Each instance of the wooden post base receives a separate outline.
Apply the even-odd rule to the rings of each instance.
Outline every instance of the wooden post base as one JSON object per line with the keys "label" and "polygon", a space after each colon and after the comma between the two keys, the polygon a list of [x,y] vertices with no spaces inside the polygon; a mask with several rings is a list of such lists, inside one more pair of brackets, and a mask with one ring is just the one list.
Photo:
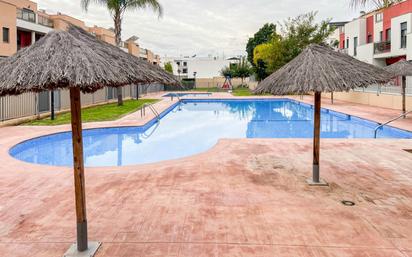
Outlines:
{"label": "wooden post base", "polygon": [[87,250],[80,252],[79,252],[77,248],[78,248],[77,244],[72,244],[71,246],[66,252],[63,256],[64,257],[91,257],[95,256],[101,244],[100,242],[89,242]]}

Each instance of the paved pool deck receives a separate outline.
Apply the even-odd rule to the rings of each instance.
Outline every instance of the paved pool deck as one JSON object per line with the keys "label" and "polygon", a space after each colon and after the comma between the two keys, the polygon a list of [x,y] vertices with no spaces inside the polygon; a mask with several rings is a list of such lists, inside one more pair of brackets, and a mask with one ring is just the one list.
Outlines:
{"label": "paved pool deck", "polygon": [[[412,149],[412,140],[332,139],[321,140],[321,176],[329,182],[330,187],[310,187],[304,182],[311,174],[312,141],[303,139],[222,139],[209,151],[192,157],[146,165],[86,169],[86,189],[90,240],[103,241],[98,257],[158,256],[195,257],[202,256],[245,256],[364,257],[412,257],[412,154],[404,150]],[[68,168],[35,165],[18,161],[8,155],[8,149],[22,140],[46,134],[69,130],[69,125],[51,127],[0,127],[0,256],[61,256],[75,239],[74,195],[72,170]],[[338,101],[331,105],[324,99],[324,107],[382,122],[398,115],[399,111],[346,103]],[[87,123],[84,128],[114,126],[142,125],[153,117],[149,114],[143,119],[138,111],[115,122]],[[156,109],[163,110],[174,104],[168,98],[156,104]],[[412,119],[397,121],[396,126],[412,130]],[[341,205],[342,200],[354,201],[356,205],[352,207]],[[212,97],[230,98],[229,94],[219,93]],[[304,97],[302,101],[311,102],[312,97]]]}

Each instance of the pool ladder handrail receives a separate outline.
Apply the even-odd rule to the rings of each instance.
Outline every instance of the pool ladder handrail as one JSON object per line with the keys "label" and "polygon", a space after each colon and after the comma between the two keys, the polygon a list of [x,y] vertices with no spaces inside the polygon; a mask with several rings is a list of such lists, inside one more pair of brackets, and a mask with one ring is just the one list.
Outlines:
{"label": "pool ladder handrail", "polygon": [[143,139],[147,139],[151,137],[157,129],[159,127],[160,123],[161,122],[156,122],[155,126],[154,126],[152,131],[150,133],[146,134],[147,131],[141,134],[141,136]]}
{"label": "pool ladder handrail", "polygon": [[154,108],[153,104],[147,103],[145,103],[141,109],[141,117],[145,116],[146,114],[146,107],[147,107],[152,111],[155,116],[158,122],[159,120],[160,122],[160,115],[156,109]]}
{"label": "pool ladder handrail", "polygon": [[389,124],[401,118],[405,117],[409,114],[412,113],[412,109],[411,111],[406,112],[395,118],[390,120],[389,121],[382,124],[381,124],[375,128],[374,132],[374,136],[375,140],[377,138],[377,134],[378,130],[384,126]]}
{"label": "pool ladder handrail", "polygon": [[176,96],[179,102],[181,100],[180,96],[176,93],[172,92],[171,94],[170,92],[171,101],[175,100],[174,99],[173,97],[175,96],[175,98]]}

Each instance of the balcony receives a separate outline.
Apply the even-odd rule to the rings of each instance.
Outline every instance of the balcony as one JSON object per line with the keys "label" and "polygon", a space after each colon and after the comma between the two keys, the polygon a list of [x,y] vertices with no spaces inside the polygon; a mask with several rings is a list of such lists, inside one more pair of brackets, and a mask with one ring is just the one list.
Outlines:
{"label": "balcony", "polygon": [[348,54],[348,48],[343,48],[345,49],[338,49],[338,52],[345,54]]}
{"label": "balcony", "polygon": [[25,9],[17,9],[17,18],[22,20],[34,23],[36,23],[36,17],[35,13],[31,10]]}
{"label": "balcony", "polygon": [[391,42],[389,41],[384,41],[382,42],[374,43],[374,54],[378,54],[387,53],[391,51]]}
{"label": "balcony", "polygon": [[53,28],[54,25],[52,20],[45,16],[39,15],[37,17],[37,22],[36,19],[36,13],[31,10],[27,9],[17,9],[17,11],[16,13],[17,19],[22,20],[22,21],[31,23],[41,25],[46,27]]}
{"label": "balcony", "polygon": [[53,28],[54,25],[52,20],[44,16],[38,15],[38,24],[52,28]]}

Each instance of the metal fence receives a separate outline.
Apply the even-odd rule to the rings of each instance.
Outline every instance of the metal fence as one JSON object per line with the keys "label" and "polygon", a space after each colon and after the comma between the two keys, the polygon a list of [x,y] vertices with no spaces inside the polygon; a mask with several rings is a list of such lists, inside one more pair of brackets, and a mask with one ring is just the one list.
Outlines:
{"label": "metal fence", "polygon": [[[15,96],[8,96],[0,97],[0,121],[4,121],[21,118],[35,116],[45,113],[49,113],[51,109],[51,92],[33,93],[30,92]],[[88,106],[107,102],[116,101],[117,97],[117,88],[105,88],[90,94],[82,94],[81,100],[82,102],[82,106]],[[69,90],[60,90],[58,91],[54,91],[54,99],[55,111],[61,111],[68,110],[70,106]],[[139,97],[143,96],[149,93],[164,91],[164,86],[159,84],[150,84],[146,85],[139,85]],[[121,89],[125,99],[137,97],[137,85],[129,85],[122,88]]]}
{"label": "metal fence", "polygon": [[[372,85],[365,88],[357,88],[353,91],[360,92],[364,92],[380,94],[391,94],[400,95],[402,90],[401,86],[393,85]],[[412,96],[412,84],[408,83],[406,87],[406,95]]]}

